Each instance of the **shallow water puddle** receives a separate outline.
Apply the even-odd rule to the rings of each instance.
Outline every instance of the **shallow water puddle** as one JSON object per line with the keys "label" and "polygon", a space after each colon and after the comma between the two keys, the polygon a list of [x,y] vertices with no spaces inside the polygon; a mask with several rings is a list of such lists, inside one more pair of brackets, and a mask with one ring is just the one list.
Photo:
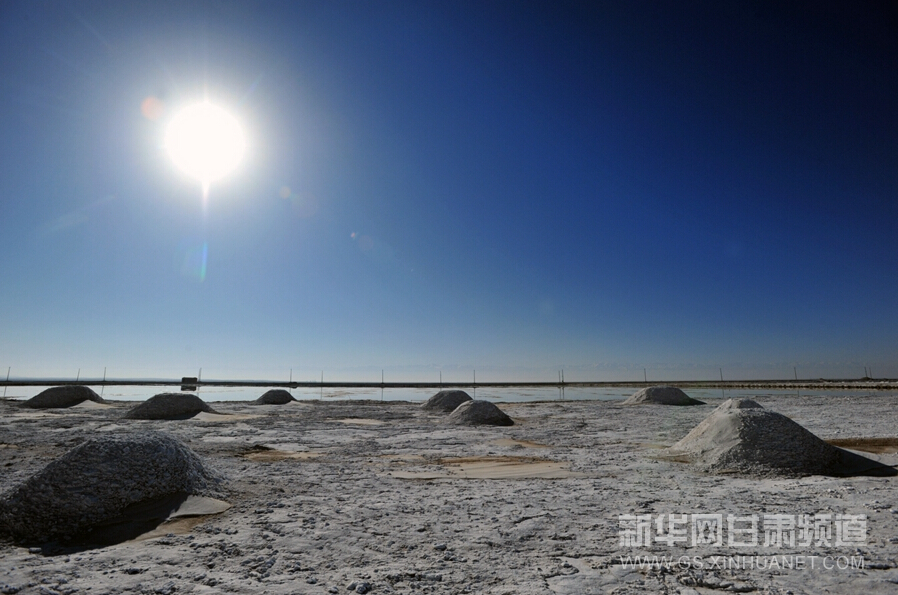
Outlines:
{"label": "shallow water puddle", "polygon": [[382,425],[386,422],[380,420],[367,418],[343,418],[345,419],[329,420],[338,423],[357,425],[366,425],[371,426]]}
{"label": "shallow water puddle", "polygon": [[64,414],[65,409],[41,410],[33,410],[24,408],[20,410],[8,412],[4,420],[37,419],[42,418],[59,417]]}
{"label": "shallow water puddle", "polygon": [[829,439],[824,441],[834,446],[867,452],[884,454],[889,453],[898,453],[898,438],[841,438],[839,439]]}
{"label": "shallow water puddle", "polygon": [[276,449],[261,445],[256,445],[246,452],[240,455],[242,457],[246,459],[258,462],[272,462],[291,459],[306,460],[313,459],[321,456],[325,453],[320,452],[302,451],[289,451]]}
{"label": "shallow water puddle", "polygon": [[78,404],[67,408],[70,409],[90,409],[88,410],[97,409],[106,409],[115,408],[115,405],[108,403],[98,403],[90,400],[86,400]]}
{"label": "shallow water puddle", "polygon": [[199,496],[189,496],[177,509],[170,513],[165,521],[154,529],[140,535],[131,541],[143,541],[164,536],[170,534],[185,534],[189,532],[197,525],[207,520],[206,516],[220,514],[232,507],[229,503],[211,498]]}
{"label": "shallow water puddle", "polygon": [[503,438],[501,439],[495,440],[488,443],[489,445],[502,446],[511,446],[509,447],[519,446],[531,448],[550,448],[549,445],[534,442],[525,440],[519,440],[508,438]]}

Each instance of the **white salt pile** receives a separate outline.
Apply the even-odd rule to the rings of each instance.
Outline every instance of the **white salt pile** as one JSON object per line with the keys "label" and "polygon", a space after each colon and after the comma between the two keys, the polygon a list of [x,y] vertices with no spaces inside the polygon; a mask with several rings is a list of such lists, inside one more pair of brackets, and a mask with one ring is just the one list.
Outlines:
{"label": "white salt pile", "polygon": [[432,411],[447,412],[451,412],[464,402],[473,400],[464,390],[441,390],[424,403],[422,405],[422,409]]}
{"label": "white salt pile", "polygon": [[277,405],[281,405],[296,401],[296,399],[287,390],[281,389],[273,389],[266,392],[256,400],[252,404],[261,405],[270,404]]}
{"label": "white salt pile", "polygon": [[165,420],[186,419],[194,416],[201,412],[218,413],[196,395],[188,393],[164,393],[159,394],[136,406],[126,413],[124,417],[128,419],[157,420]]}
{"label": "white salt pile", "polygon": [[61,386],[49,388],[36,395],[30,399],[22,403],[20,406],[37,409],[56,408],[68,408],[89,400],[101,404],[108,403],[90,388],[82,385],[72,385],[70,386]]}
{"label": "white salt pile", "polygon": [[784,415],[765,409],[750,399],[730,399],[721,405],[687,435],[668,450],[668,456],[685,456],[709,472],[734,472],[758,475],[778,475],[797,476],[814,474],[837,476],[865,474],[880,475],[892,475],[895,471],[875,461],[830,445]]}
{"label": "white salt pile", "polygon": [[447,418],[448,423],[460,425],[483,425],[506,426],[514,425],[513,420],[491,402],[479,400],[470,400],[464,402],[455,409]]}
{"label": "white salt pile", "polygon": [[164,433],[143,432],[97,436],[73,449],[0,498],[0,532],[21,543],[39,543],[76,537],[118,519],[132,507],[181,494],[215,495],[220,480],[204,467],[198,456],[178,440]]}
{"label": "white salt pile", "polygon": [[635,393],[623,402],[624,405],[651,404],[656,404],[680,406],[693,405],[701,405],[705,404],[704,402],[694,399],[685,394],[682,390],[676,387],[668,386],[655,386],[645,388]]}

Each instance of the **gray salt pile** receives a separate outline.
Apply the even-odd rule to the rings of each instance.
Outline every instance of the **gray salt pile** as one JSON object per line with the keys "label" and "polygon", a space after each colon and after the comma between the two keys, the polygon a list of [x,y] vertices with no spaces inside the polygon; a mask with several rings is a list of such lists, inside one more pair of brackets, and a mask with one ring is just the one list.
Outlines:
{"label": "gray salt pile", "polygon": [[447,418],[448,422],[459,425],[480,425],[509,426],[514,425],[513,420],[491,402],[479,400],[470,400],[464,402],[455,409]]}
{"label": "gray salt pile", "polygon": [[695,405],[702,405],[706,403],[690,397],[680,389],[672,386],[653,386],[641,390],[635,393],[623,402],[624,405],[655,404],[680,406]]}
{"label": "gray salt pile", "polygon": [[668,450],[668,456],[685,457],[710,472],[733,472],[756,475],[782,475],[791,476],[814,475],[844,476],[853,475],[895,475],[894,470],[868,458],[830,445],[784,415],[766,409],[750,399],[730,399],[721,405],[687,435]]}
{"label": "gray salt pile", "polygon": [[465,391],[459,390],[441,390],[422,405],[422,409],[431,411],[435,411],[448,413],[454,411],[460,404],[473,400]]}
{"label": "gray salt pile", "polygon": [[[164,433],[143,432],[130,434],[113,434],[98,436],[73,449],[0,498],[0,532],[21,543],[42,543],[52,540],[69,541],[95,532],[98,539],[106,528],[116,526],[134,530],[134,520],[156,525],[164,519],[169,511],[190,494],[214,495],[219,480],[205,468],[196,454],[176,439]],[[155,515],[146,513],[161,506],[163,510]],[[141,527],[136,527],[138,534],[142,532]]]}
{"label": "gray salt pile", "polygon": [[274,389],[266,392],[256,400],[252,404],[261,405],[271,404],[274,405],[281,405],[297,401],[287,390],[279,389]]}
{"label": "gray salt pile", "polygon": [[196,395],[187,393],[164,393],[155,396],[136,406],[126,413],[124,417],[128,419],[157,420],[164,420],[187,419],[202,412],[213,413],[218,413]]}
{"label": "gray salt pile", "polygon": [[79,385],[72,386],[60,386],[47,389],[21,404],[24,407],[39,409],[58,408],[66,408],[81,404],[85,401],[90,401],[102,404],[108,403],[98,395],[90,387]]}
{"label": "gray salt pile", "polygon": [[763,406],[751,399],[745,398],[731,398],[723,403],[712,413],[728,411],[739,409],[763,409]]}

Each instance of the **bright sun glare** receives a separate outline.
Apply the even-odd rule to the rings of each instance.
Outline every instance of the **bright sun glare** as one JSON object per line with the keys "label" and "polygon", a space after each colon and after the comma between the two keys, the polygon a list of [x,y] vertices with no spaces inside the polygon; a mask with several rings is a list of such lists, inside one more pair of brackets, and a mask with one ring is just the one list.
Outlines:
{"label": "bright sun glare", "polygon": [[203,102],[185,108],[174,117],[168,126],[165,138],[165,146],[176,166],[201,182],[205,190],[210,183],[226,175],[238,165],[245,151],[245,142],[242,130],[235,117],[223,109],[208,102]]}

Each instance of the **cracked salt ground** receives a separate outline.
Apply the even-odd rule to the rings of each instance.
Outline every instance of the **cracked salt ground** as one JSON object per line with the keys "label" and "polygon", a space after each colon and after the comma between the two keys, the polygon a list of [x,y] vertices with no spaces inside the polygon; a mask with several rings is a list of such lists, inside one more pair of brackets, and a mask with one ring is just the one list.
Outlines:
{"label": "cracked salt ground", "polygon": [[512,456],[483,456],[481,457],[453,457],[438,459],[435,465],[429,465],[430,469],[421,469],[392,471],[390,475],[397,478],[425,480],[455,478],[482,479],[520,479],[529,478],[560,479],[586,476],[582,473],[570,471],[565,463],[532,457]]}
{"label": "cracked salt ground", "polygon": [[[707,407],[625,407],[612,402],[586,402],[499,404],[516,422],[508,427],[445,426],[444,417],[427,413],[414,403],[334,402],[261,406],[234,402],[212,404],[228,421],[177,420],[135,421],[121,418],[133,404],[114,403],[110,408],[28,411],[0,401],[0,490],[5,492],[69,450],[98,433],[154,428],[176,436],[226,479],[224,497],[233,507],[179,531],[70,555],[46,556],[7,543],[0,545],[0,582],[3,592],[89,594],[147,593],[347,593],[366,584],[370,593],[437,594],[710,593],[749,589],[762,593],[894,593],[898,580],[898,504],[893,477],[755,477],[705,474],[690,464],[659,460],[653,455],[683,438],[722,401],[707,398]],[[763,549],[630,548],[620,546],[618,514],[814,512],[859,512],[867,515],[868,542],[858,548],[870,565],[845,571],[645,569],[623,567],[620,556],[650,554],[671,556],[764,553]],[[834,397],[759,397],[763,407],[782,413],[825,440],[893,438],[898,403],[874,395],[859,403]],[[559,478],[483,479],[453,476],[430,480],[393,478],[392,472],[452,468],[452,460],[552,462],[577,475]],[[833,547],[804,548],[784,548],[779,554],[856,554]],[[378,420],[378,425],[342,423],[338,420]],[[898,462],[898,455],[885,449],[880,460]]]}

